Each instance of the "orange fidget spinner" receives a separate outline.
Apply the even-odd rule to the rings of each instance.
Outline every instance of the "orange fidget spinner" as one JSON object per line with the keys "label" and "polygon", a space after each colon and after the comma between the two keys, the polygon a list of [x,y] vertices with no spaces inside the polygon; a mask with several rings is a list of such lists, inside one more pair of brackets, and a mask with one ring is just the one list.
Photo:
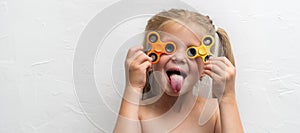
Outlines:
{"label": "orange fidget spinner", "polygon": [[176,50],[176,46],[174,42],[162,42],[160,36],[158,32],[152,31],[147,34],[147,43],[151,45],[151,50],[147,52],[147,55],[152,58],[152,64],[156,64],[160,59],[160,56],[163,54],[171,54],[175,52]]}

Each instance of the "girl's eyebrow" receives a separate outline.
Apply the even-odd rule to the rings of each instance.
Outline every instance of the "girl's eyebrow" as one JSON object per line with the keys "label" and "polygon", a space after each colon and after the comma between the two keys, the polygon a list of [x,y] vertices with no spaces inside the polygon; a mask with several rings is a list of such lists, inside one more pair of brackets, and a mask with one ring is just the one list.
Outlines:
{"label": "girl's eyebrow", "polygon": [[201,43],[199,42],[192,42],[190,41],[186,43],[188,47],[189,46],[200,46]]}
{"label": "girl's eyebrow", "polygon": [[165,35],[161,35],[161,39],[170,40],[172,39],[172,37]]}
{"label": "girl's eyebrow", "polygon": [[161,36],[161,41],[166,42],[174,42],[175,43],[179,41],[171,37],[168,37],[164,36],[166,37]]}
{"label": "girl's eyebrow", "polygon": [[162,35],[161,37],[161,41],[167,42],[171,41],[170,42],[178,43],[182,44],[182,43],[186,45],[187,47],[192,46],[200,46],[201,42],[199,41],[200,42],[194,41],[190,41],[192,40],[185,42],[184,42],[180,40],[176,39],[178,38],[171,37],[167,35]]}
{"label": "girl's eyebrow", "polygon": [[186,45],[186,47],[194,46],[198,46],[201,44],[197,43],[195,43],[188,41],[190,42],[184,42],[179,40],[175,40],[170,37],[163,37],[160,39],[164,42],[174,42],[175,44],[182,45]]}
{"label": "girl's eyebrow", "polygon": [[197,46],[191,43],[187,43],[187,47],[193,46]]}

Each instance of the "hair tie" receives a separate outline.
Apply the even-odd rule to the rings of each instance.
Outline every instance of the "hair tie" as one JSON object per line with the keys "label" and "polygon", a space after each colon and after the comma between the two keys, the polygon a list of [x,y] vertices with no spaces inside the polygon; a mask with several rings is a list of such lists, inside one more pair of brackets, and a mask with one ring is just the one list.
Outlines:
{"label": "hair tie", "polygon": [[219,27],[215,25],[214,24],[215,31],[216,33]]}

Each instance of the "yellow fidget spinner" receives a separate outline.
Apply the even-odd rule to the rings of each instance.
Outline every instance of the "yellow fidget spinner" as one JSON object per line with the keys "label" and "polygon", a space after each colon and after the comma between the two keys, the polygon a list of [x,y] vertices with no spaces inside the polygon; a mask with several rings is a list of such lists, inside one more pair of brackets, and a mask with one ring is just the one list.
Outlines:
{"label": "yellow fidget spinner", "polygon": [[148,56],[152,58],[152,64],[156,64],[160,59],[161,54],[171,54],[175,52],[176,50],[176,46],[174,42],[163,42],[161,41],[159,33],[154,31],[152,31],[147,34],[147,43],[151,45],[151,50],[148,52],[147,53]]}
{"label": "yellow fidget spinner", "polygon": [[196,58],[201,57],[202,61],[205,62],[209,59],[209,57],[213,55],[210,51],[211,47],[215,44],[215,40],[214,40],[213,36],[209,35],[206,35],[202,38],[200,46],[196,47],[198,46],[193,46],[189,47],[186,51],[186,55],[190,58]]}

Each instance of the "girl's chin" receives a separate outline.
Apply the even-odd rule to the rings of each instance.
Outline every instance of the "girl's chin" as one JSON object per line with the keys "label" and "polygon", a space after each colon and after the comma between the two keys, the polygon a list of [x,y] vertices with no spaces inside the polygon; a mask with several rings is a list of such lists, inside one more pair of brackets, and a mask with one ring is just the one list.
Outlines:
{"label": "girl's chin", "polygon": [[174,97],[178,97],[179,95],[179,93],[169,92],[166,91],[165,93],[169,96]]}
{"label": "girl's chin", "polygon": [[167,94],[169,96],[179,96],[180,92],[175,92],[174,89],[173,91],[171,87],[167,87],[165,90],[165,94]]}

